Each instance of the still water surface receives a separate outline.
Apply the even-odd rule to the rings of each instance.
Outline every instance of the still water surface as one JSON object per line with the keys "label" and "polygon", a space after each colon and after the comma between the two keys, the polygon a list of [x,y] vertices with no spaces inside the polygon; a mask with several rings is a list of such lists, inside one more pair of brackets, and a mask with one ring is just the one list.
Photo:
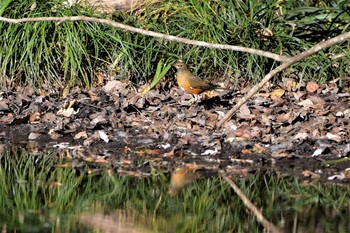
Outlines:
{"label": "still water surface", "polygon": [[[25,149],[15,146],[0,153],[0,232],[264,232],[263,227],[257,222],[256,218],[245,206],[224,179],[217,175],[207,176],[197,176],[193,170],[177,179],[171,179],[171,172],[163,169],[140,167],[127,169],[129,165],[111,164],[83,157],[74,160],[67,151],[53,149],[41,151]],[[262,212],[266,218],[285,232],[350,232],[350,190],[348,185],[314,183],[305,186],[302,181],[292,178],[285,178],[266,173],[262,174],[256,173],[244,177],[233,177],[234,181]]]}

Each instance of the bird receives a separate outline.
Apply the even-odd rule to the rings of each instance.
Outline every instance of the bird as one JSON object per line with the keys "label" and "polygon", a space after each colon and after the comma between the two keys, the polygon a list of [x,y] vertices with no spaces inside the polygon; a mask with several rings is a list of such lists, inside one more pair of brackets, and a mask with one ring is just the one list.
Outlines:
{"label": "bird", "polygon": [[199,173],[196,172],[196,167],[180,167],[182,168],[177,168],[172,172],[170,184],[168,191],[168,195],[173,196],[179,194],[184,187],[189,184],[190,184],[201,177]]}
{"label": "bird", "polygon": [[191,72],[188,67],[184,62],[180,60],[173,65],[177,70],[176,77],[177,82],[181,89],[190,94],[197,95],[198,95],[204,92],[217,89],[222,89],[227,90],[227,88],[223,88],[207,82],[199,77],[191,73]]}

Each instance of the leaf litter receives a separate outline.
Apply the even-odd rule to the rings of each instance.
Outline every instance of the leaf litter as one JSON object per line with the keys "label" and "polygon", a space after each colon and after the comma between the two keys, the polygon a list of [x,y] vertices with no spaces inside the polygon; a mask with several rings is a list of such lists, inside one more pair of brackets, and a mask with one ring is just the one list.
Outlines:
{"label": "leaf litter", "polygon": [[[258,171],[273,171],[279,174],[295,176],[313,180],[349,182],[349,160],[333,163],[332,161],[350,157],[350,105],[349,78],[342,78],[320,85],[313,82],[299,82],[289,79],[276,84],[269,84],[267,88],[251,98],[221,129],[212,130],[226,112],[243,96],[247,88],[226,93],[212,92],[208,95],[204,94],[199,102],[188,104],[193,97],[166,81],[144,95],[139,94],[143,90],[136,90],[127,83],[115,80],[101,82],[89,90],[73,88],[62,95],[51,90],[37,90],[31,87],[19,87],[0,92],[0,141],[3,147],[12,143],[25,145],[29,143],[39,148],[55,148],[65,151],[66,158],[71,160],[71,166],[77,169],[89,168],[93,172],[111,169],[122,175],[147,176],[157,170],[168,171],[173,170],[174,181],[168,193],[174,194],[189,181],[217,173],[219,169],[241,176]],[[203,171],[200,176],[196,171]]]}

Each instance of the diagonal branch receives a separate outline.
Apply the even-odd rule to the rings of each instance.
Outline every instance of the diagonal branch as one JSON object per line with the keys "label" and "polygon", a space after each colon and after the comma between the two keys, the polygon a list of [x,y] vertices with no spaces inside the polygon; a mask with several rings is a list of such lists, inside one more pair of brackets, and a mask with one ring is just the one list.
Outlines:
{"label": "diagonal branch", "polygon": [[227,176],[224,171],[219,171],[220,175],[228,182],[231,187],[239,197],[247,208],[254,214],[257,219],[257,221],[261,223],[265,228],[267,232],[278,233],[283,233],[284,231],[276,226],[265,218],[262,213],[251,201],[236,184],[236,183]]}
{"label": "diagonal branch", "polygon": [[270,72],[256,85],[231,109],[225,115],[218,123],[216,127],[219,128],[228,120],[232,117],[235,112],[256,93],[275,75],[283,70],[296,63],[316,53],[321,50],[328,48],[334,45],[342,43],[345,41],[350,39],[350,32],[342,34],[328,40],[320,42],[314,46],[307,50],[303,52],[288,59],[280,65]]}
{"label": "diagonal branch", "polygon": [[47,21],[60,22],[58,23],[69,21],[79,21],[94,22],[109,25],[118,28],[137,33],[144,35],[149,36],[160,38],[166,40],[178,42],[186,44],[200,46],[210,48],[228,50],[244,52],[262,56],[273,59],[279,61],[284,61],[288,60],[288,57],[269,52],[245,47],[223,44],[209,43],[202,41],[193,40],[179,37],[156,32],[130,26],[110,20],[84,16],[72,16],[70,17],[43,17],[29,18],[15,19],[0,17],[0,21],[17,24],[27,22],[40,22]]}

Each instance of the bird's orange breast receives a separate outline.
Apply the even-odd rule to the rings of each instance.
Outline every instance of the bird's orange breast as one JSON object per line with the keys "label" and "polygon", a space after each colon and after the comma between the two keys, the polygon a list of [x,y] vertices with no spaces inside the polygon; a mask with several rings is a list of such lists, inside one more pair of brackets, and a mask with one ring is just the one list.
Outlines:
{"label": "bird's orange breast", "polygon": [[209,88],[209,85],[203,81],[203,80],[198,77],[192,75],[189,71],[183,71],[185,70],[178,72],[177,77],[177,81],[179,86],[185,91],[191,94],[200,94],[205,91],[208,90],[207,85]]}
{"label": "bird's orange breast", "polygon": [[191,94],[199,94],[203,92],[204,91],[203,88],[197,87],[197,88],[192,86],[190,82],[186,79],[181,78],[177,78],[178,85],[185,91]]}

